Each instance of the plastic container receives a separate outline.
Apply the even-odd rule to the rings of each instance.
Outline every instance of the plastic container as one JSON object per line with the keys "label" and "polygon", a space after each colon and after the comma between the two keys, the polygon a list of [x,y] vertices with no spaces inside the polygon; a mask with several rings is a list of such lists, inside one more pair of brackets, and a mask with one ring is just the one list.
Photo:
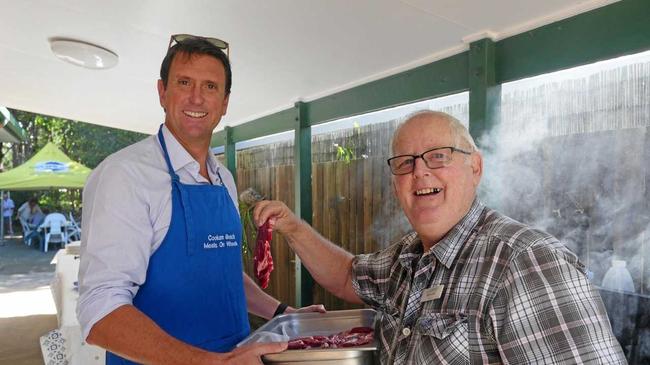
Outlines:
{"label": "plastic container", "polygon": [[609,268],[604,277],[601,286],[606,289],[620,291],[635,292],[634,282],[629,272],[626,267],[626,261],[613,259],[612,262],[612,266]]}

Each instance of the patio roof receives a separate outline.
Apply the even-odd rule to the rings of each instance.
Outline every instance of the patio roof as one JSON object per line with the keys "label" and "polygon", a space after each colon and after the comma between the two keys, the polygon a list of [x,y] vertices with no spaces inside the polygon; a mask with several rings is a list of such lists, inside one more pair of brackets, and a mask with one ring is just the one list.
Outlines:
{"label": "patio roof", "polygon": [[[154,133],[164,117],[156,92],[158,73],[171,34],[186,33],[217,37],[229,42],[233,69],[233,87],[228,110],[217,131],[276,113],[291,107],[298,101],[308,102],[468,51],[471,42],[485,37],[496,41],[611,4],[617,0],[503,0],[495,1],[455,0],[413,0],[307,1],[277,0],[258,2],[232,0],[216,1],[189,0],[133,1],[122,0],[105,2],[69,0],[53,1],[29,0],[3,2],[1,28],[5,36],[0,42],[0,78],[7,87],[0,89],[0,104],[15,109],[141,132]],[[49,41],[54,38],[71,38],[96,44],[117,53],[119,60],[116,67],[97,71],[73,66],[60,60],[52,53]]]}

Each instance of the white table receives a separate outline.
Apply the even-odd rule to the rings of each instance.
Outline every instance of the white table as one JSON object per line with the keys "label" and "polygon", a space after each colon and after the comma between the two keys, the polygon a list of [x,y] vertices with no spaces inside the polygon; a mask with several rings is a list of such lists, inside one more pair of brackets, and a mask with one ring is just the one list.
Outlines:
{"label": "white table", "polygon": [[56,267],[55,276],[51,285],[52,292],[57,309],[57,317],[60,331],[63,335],[65,339],[66,357],[70,365],[105,365],[105,350],[99,347],[87,344],[82,338],[80,326],[76,317],[76,309],[78,297],[78,291],[75,287],[75,282],[77,282],[79,266],[79,257],[75,255],[67,254],[65,249],[61,249],[56,254],[53,262],[56,262]]}

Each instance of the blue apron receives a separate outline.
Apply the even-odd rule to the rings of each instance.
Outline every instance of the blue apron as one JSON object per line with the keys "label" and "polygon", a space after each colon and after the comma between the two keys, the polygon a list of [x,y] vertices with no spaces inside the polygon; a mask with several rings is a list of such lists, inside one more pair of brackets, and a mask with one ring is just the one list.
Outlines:
{"label": "blue apron", "polygon": [[[171,164],[161,128],[158,135],[172,182],[172,211],[169,229],[160,246],[151,257],[147,271],[146,281],[139,289],[132,304],[148,316],[170,335],[182,341],[205,350],[216,352],[228,352],[250,332],[243,282],[243,272],[240,242],[242,229],[239,215],[225,186],[209,185],[187,185],[181,183]],[[106,365],[136,364],[107,351]]]}

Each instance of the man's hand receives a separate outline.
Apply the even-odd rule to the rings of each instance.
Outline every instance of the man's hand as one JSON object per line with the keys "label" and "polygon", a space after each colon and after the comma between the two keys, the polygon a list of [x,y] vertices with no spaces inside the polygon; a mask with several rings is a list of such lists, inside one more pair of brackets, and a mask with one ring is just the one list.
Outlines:
{"label": "man's hand", "polygon": [[253,217],[257,226],[260,226],[268,220],[269,224],[271,230],[277,230],[284,234],[289,234],[297,230],[301,223],[301,221],[283,202],[277,201],[262,201],[257,203],[253,212]]}
{"label": "man's hand", "polygon": [[275,342],[273,343],[262,343],[245,345],[235,349],[231,353],[221,354],[220,362],[214,362],[211,364],[238,365],[250,365],[248,364],[262,365],[261,356],[265,354],[283,352],[287,347],[287,342]]}
{"label": "man's hand", "polygon": [[314,304],[316,305],[311,305],[309,306],[296,309],[292,307],[288,307],[285,311],[285,313],[304,313],[313,312],[322,313],[326,313],[326,310],[323,304]]}
{"label": "man's hand", "polygon": [[306,223],[298,218],[284,203],[277,201],[263,201],[256,204],[253,214],[254,221],[259,226],[268,221],[271,230],[276,230],[283,234],[286,241],[294,252],[301,260],[316,282],[335,295],[344,300],[355,303],[363,303],[352,287],[352,264],[354,256],[321,236],[311,227]]}

